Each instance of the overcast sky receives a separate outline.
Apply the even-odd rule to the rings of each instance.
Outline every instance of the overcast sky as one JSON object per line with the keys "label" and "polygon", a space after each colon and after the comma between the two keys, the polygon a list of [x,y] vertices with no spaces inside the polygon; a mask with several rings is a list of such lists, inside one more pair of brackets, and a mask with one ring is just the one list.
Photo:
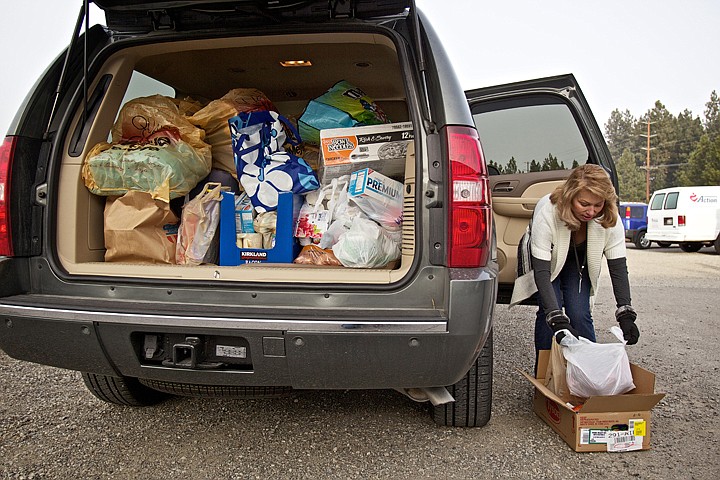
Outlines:
{"label": "overcast sky", "polygon": [[[463,87],[467,89],[565,73],[574,73],[602,129],[613,109],[628,110],[636,117],[643,115],[660,99],[675,116],[687,108],[700,118],[713,90],[720,92],[720,62],[717,57],[720,44],[720,0],[605,0],[594,2],[571,0],[417,0],[417,4],[430,18],[454,64]],[[34,0],[18,1],[2,0],[13,5],[0,15],[0,45],[3,71],[0,75],[0,132],[4,133],[27,92],[48,64],[69,41],[82,0]],[[93,8],[90,20],[101,18]]]}

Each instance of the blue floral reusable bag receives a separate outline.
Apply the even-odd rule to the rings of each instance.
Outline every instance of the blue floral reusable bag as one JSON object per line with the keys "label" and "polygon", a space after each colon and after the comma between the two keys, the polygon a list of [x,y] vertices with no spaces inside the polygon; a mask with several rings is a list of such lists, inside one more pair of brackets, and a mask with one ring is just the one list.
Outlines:
{"label": "blue floral reusable bag", "polygon": [[[320,188],[317,175],[304,159],[284,150],[283,144],[287,142],[294,146],[300,143],[300,137],[297,131],[286,118],[273,111],[257,111],[253,112],[243,112],[228,120],[230,128],[235,165],[239,179],[253,206],[258,213],[277,210],[279,192],[291,192],[301,194]],[[289,138],[286,132],[286,128],[291,133]]]}

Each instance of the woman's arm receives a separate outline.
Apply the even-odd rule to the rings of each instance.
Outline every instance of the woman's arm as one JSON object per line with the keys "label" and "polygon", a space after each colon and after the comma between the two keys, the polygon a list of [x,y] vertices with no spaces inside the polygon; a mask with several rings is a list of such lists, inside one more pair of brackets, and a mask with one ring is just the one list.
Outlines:
{"label": "woman's arm", "polygon": [[622,256],[621,258],[609,259],[607,261],[610,276],[617,307],[625,305],[631,305],[631,299],[629,281],[626,258]]}
{"label": "woman's arm", "polygon": [[556,297],[554,289],[551,282],[551,261],[541,260],[534,256],[531,257],[535,282],[537,287],[539,296],[545,311],[546,315],[551,311],[559,309],[558,301]]}

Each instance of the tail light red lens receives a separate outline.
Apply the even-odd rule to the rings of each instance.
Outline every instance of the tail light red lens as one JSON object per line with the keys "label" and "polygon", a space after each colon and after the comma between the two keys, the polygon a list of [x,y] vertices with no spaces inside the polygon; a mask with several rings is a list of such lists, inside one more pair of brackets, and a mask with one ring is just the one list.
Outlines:
{"label": "tail light red lens", "polygon": [[683,215],[679,215],[677,218],[677,225],[680,226],[685,226],[686,224],[686,217]]}
{"label": "tail light red lens", "polygon": [[11,229],[9,200],[10,202],[10,183],[11,177],[12,161],[15,148],[15,137],[6,137],[0,148],[0,256],[13,256]]}
{"label": "tail light red lens", "polygon": [[625,218],[627,219],[631,218],[631,207],[626,207],[625,212]]}
{"label": "tail light red lens", "polygon": [[447,150],[449,155],[450,177],[451,189],[449,193],[448,267],[471,268],[483,266],[487,263],[490,252],[491,226],[492,216],[487,169],[476,130],[468,127],[447,127]]}

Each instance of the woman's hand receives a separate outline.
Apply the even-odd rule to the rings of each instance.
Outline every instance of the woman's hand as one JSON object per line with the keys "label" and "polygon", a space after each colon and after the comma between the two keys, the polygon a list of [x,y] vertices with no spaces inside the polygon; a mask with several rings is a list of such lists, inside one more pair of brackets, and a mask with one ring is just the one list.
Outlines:
{"label": "woman's hand", "polygon": [[568,330],[573,336],[578,337],[578,332],[570,325],[570,320],[563,311],[558,309],[559,310],[553,310],[547,313],[546,318],[547,325],[554,331],[556,342],[559,344],[566,334],[560,330]]}
{"label": "woman's hand", "polygon": [[618,308],[615,315],[621,329],[622,329],[624,337],[628,345],[633,345],[637,343],[639,339],[640,333],[635,321],[638,315],[631,305],[625,305]]}

